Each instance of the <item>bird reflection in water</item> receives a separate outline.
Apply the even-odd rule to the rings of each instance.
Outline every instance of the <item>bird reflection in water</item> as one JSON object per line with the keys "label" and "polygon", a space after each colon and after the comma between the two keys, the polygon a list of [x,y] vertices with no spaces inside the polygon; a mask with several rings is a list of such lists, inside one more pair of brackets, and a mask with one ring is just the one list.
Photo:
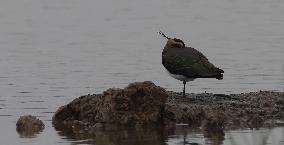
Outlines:
{"label": "bird reflection in water", "polygon": [[[168,136],[175,136],[175,139],[180,141],[177,141],[179,142],[172,144],[168,144],[171,145],[222,145],[225,138],[225,135],[223,130],[213,130],[203,129],[191,127],[187,125],[183,125],[181,126],[177,126],[174,133],[173,134]],[[180,137],[177,137],[178,136]]]}

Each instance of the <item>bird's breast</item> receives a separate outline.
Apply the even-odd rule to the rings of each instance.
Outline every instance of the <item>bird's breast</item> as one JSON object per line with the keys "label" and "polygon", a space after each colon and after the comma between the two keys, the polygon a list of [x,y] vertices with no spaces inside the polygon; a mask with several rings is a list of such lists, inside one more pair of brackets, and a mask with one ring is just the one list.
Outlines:
{"label": "bird's breast", "polygon": [[187,82],[195,80],[195,78],[190,78],[183,75],[175,74],[171,74],[173,73],[168,72],[170,76],[178,80],[182,81],[186,81]]}

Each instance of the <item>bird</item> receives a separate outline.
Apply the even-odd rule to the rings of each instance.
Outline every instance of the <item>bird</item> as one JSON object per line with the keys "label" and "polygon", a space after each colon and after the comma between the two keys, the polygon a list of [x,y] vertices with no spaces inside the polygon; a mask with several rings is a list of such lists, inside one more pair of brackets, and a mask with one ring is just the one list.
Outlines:
{"label": "bird", "polygon": [[186,47],[184,42],[180,39],[167,37],[163,32],[159,31],[158,33],[162,36],[167,39],[167,41],[162,52],[162,63],[170,75],[174,78],[183,82],[183,97],[185,97],[185,91],[186,83],[190,81],[192,81],[198,78],[215,78],[219,80],[222,80],[224,71],[221,69],[212,64],[207,58],[207,57],[200,52],[194,48],[190,47]]}

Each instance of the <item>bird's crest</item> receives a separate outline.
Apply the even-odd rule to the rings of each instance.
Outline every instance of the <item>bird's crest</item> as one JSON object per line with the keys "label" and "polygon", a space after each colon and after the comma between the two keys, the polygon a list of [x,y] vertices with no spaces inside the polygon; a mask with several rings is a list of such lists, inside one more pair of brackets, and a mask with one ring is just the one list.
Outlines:
{"label": "bird's crest", "polygon": [[171,39],[165,35],[162,31],[159,31],[158,34],[159,34],[165,38],[167,39]]}

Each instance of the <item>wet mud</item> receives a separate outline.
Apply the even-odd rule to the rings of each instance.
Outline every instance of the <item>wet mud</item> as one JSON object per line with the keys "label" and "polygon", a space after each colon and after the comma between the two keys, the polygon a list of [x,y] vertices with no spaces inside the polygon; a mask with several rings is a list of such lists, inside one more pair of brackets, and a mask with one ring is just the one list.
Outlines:
{"label": "wet mud", "polygon": [[167,91],[151,82],[146,81],[129,84],[126,88],[122,89],[113,88],[107,90],[101,94],[88,95],[77,98],[68,104],[60,107],[54,115],[52,120],[54,127],[58,130],[68,130],[72,132],[94,132],[97,130],[102,130],[106,131],[111,130],[134,129],[142,129],[149,126],[158,128],[163,127],[170,128],[177,123],[184,123],[194,128],[201,128],[206,132],[220,132],[221,136],[224,129],[243,128],[256,128],[279,125],[284,125],[281,123],[284,119],[284,92],[263,91],[247,93],[225,95],[227,94],[214,94],[210,93],[192,94],[187,94],[184,98],[181,93]]}

